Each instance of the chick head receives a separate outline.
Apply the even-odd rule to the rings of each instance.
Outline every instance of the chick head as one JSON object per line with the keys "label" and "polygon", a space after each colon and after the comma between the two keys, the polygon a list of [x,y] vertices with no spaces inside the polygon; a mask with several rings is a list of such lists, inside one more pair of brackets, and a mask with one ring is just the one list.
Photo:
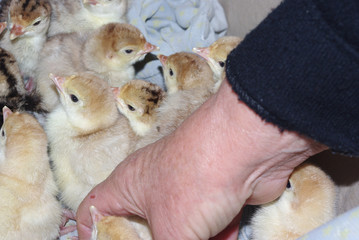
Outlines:
{"label": "chick head", "polygon": [[115,123],[115,122],[118,117],[118,113],[111,89],[107,83],[102,79],[93,74],[87,73],[82,73],[80,74],[67,77],[55,76],[51,73],[49,77],[53,80],[60,95],[60,102],[66,113],[69,123],[76,129],[84,134],[88,134],[108,127]]}
{"label": "chick head", "polygon": [[14,40],[20,37],[32,37],[41,35],[45,35],[49,27],[51,14],[51,7],[50,3],[46,0],[12,0],[10,6],[8,15],[8,21],[10,32],[10,40]]}
{"label": "chick head", "polygon": [[97,58],[98,59],[106,62],[110,69],[114,70],[130,66],[136,62],[143,59],[147,53],[151,52],[159,48],[147,42],[145,38],[141,32],[134,26],[129,24],[119,23],[109,23],[100,28],[94,36],[97,41],[97,49],[95,49],[94,53]]}
{"label": "chick head", "polygon": [[120,112],[124,115],[131,120],[131,119],[135,119],[139,120],[143,117],[145,121],[146,116],[151,116],[158,107],[162,101],[164,97],[165,93],[158,85],[142,80],[132,80],[119,88],[113,88],[114,95],[117,101],[117,106]]}
{"label": "chick head", "polygon": [[179,90],[186,90],[195,88],[200,87],[209,88],[214,85],[213,75],[212,71],[206,61],[197,55],[192,53],[179,52],[169,56],[159,55],[158,56],[162,64],[165,83],[167,90],[169,94],[176,92]]}
{"label": "chick head", "polygon": [[208,47],[198,48],[193,48],[193,52],[194,52],[206,59],[213,72],[214,73],[216,78],[220,78],[223,76],[225,69],[225,62],[229,53],[239,44],[241,40],[239,37],[231,36],[227,36],[220,38]]}
{"label": "chick head", "polygon": [[290,177],[285,191],[274,204],[277,205],[278,214],[289,224],[295,224],[298,229],[302,229],[303,231],[310,230],[324,223],[333,217],[334,202],[335,194],[334,185],[331,179],[319,168],[310,164],[302,164],[295,169]]}

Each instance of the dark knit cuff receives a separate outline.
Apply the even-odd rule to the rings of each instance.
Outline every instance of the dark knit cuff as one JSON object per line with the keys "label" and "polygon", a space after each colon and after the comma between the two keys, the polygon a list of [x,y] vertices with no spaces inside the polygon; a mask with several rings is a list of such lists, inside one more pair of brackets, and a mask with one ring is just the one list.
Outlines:
{"label": "dark knit cuff", "polygon": [[[320,0],[288,0],[280,4],[257,28],[247,35],[240,45],[229,54],[226,64],[227,68],[226,72],[228,80],[239,97],[244,102],[265,120],[274,124],[283,129],[295,131],[307,136],[330,147],[332,151],[350,155],[359,155],[359,64],[358,43],[354,39],[359,33],[359,17],[355,0],[326,0],[325,3],[334,6],[335,11],[325,12],[327,8],[320,8]],[[328,19],[338,20],[339,15],[345,16],[346,20],[345,32],[341,31],[341,24],[331,24]],[[351,20],[352,27],[346,24]],[[335,14],[332,19],[330,14]]]}

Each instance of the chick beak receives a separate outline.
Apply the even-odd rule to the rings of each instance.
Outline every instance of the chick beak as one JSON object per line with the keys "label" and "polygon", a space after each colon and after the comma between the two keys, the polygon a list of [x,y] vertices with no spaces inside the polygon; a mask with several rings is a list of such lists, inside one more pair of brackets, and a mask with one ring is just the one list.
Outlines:
{"label": "chick beak", "polygon": [[149,53],[153,51],[155,51],[159,50],[159,47],[156,46],[150,43],[146,42],[144,46],[143,50],[139,51],[138,54],[141,55]]}
{"label": "chick beak", "polygon": [[8,117],[11,113],[12,115],[12,111],[6,106],[4,106],[2,110],[3,116],[3,122],[5,122],[5,121]]}
{"label": "chick beak", "polygon": [[208,47],[204,47],[202,48],[193,48],[192,51],[197,54],[206,59],[207,61],[209,57],[209,49]]}
{"label": "chick beak", "polygon": [[5,28],[6,28],[7,24],[6,22],[0,22],[0,35],[2,33]]}
{"label": "chick beak", "polygon": [[98,4],[98,1],[96,0],[83,0],[83,4],[87,4],[94,5]]}
{"label": "chick beak", "polygon": [[120,89],[119,87],[118,87],[112,87],[111,90],[112,88],[112,92],[116,100],[118,93],[119,95]]}
{"label": "chick beak", "polygon": [[50,73],[49,76],[50,78],[54,83],[57,89],[60,94],[64,94],[63,87],[65,81],[65,77],[63,77],[55,76],[54,74]]}
{"label": "chick beak", "polygon": [[158,54],[160,55],[157,55],[158,58],[163,66],[166,64],[168,57],[164,55]]}
{"label": "chick beak", "polygon": [[10,31],[10,40],[13,40],[20,36],[24,34],[23,27],[21,26],[22,25],[14,24]]}

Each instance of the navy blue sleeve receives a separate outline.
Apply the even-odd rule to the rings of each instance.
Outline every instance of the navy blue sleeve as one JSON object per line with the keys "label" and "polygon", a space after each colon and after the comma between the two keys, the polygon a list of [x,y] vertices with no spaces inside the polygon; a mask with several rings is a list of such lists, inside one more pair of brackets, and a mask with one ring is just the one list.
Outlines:
{"label": "navy blue sleeve", "polygon": [[265,120],[274,124],[283,129],[295,131],[326,145],[334,152],[355,156],[359,156],[359,9],[357,0],[285,0],[267,16],[258,27],[248,34],[239,46],[231,52],[227,59],[226,66],[227,78],[233,89],[244,102]]}

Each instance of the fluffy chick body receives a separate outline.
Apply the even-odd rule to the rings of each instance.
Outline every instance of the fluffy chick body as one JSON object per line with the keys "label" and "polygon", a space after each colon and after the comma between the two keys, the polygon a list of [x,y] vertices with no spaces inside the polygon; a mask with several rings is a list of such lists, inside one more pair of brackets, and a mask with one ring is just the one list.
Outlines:
{"label": "fluffy chick body", "polygon": [[1,154],[0,159],[0,203],[1,207],[0,214],[0,231],[1,239],[28,239],[30,235],[34,239],[54,240],[59,234],[59,226],[61,223],[62,212],[60,203],[56,200],[57,188],[50,168],[47,150],[47,140],[45,132],[35,118],[25,113],[3,113],[7,115],[2,130],[0,149]]}
{"label": "fluffy chick body", "polygon": [[212,89],[214,85],[214,81],[212,71],[204,59],[193,53],[180,52],[168,56],[158,55],[163,67],[164,76],[167,89],[167,94],[163,101],[157,109],[155,113],[157,117],[156,121],[148,131],[146,135],[139,140],[136,148],[140,148],[159,139],[160,138],[167,135],[173,131],[192,113],[212,95]]}
{"label": "fluffy chick body", "polygon": [[313,165],[307,164],[302,164],[295,169],[290,178],[287,188],[279,198],[272,202],[261,206],[254,215],[251,223],[253,234],[253,240],[259,240],[296,239],[306,233],[330,220],[335,215],[335,186],[331,179],[319,168]]}
{"label": "fluffy chick body", "polygon": [[93,226],[92,236],[91,240],[111,240],[109,239],[118,240],[151,240],[152,238],[150,230],[146,221],[138,217],[131,217],[105,216],[101,215],[94,206],[90,206],[90,211],[94,225]]}
{"label": "fluffy chick body", "polygon": [[[42,109],[40,96],[33,91],[27,91],[24,84],[18,65],[14,56],[9,52],[1,48],[0,49],[0,106],[1,110],[5,105],[14,111],[26,111],[36,116],[38,120],[43,119],[46,114],[46,110]],[[3,118],[1,112],[0,117],[0,125],[2,125]]]}
{"label": "fluffy chick body", "polygon": [[99,75],[113,87],[118,87],[134,78],[134,63],[144,58],[147,53],[156,49],[155,46],[148,43],[140,31],[135,27],[129,24],[119,23],[109,23],[90,33],[81,33],[61,34],[53,37],[46,43],[41,55],[41,59],[37,73],[37,89],[43,98],[44,103],[50,112],[58,103],[58,94],[53,83],[48,77],[50,73],[66,76],[86,71],[91,71]]}
{"label": "fluffy chick body", "polygon": [[138,136],[144,136],[156,121],[157,119],[157,108],[161,105],[162,101],[165,96],[165,92],[158,85],[142,80],[132,80],[119,88],[115,88],[114,91],[115,97],[117,101],[117,106],[119,110],[123,115],[127,117],[132,128]]}
{"label": "fluffy chick body", "polygon": [[193,51],[201,56],[206,59],[213,72],[214,78],[216,82],[214,89],[215,93],[219,87],[225,76],[225,64],[228,54],[241,42],[241,38],[234,36],[225,36],[218,39],[208,47],[200,48],[194,48]]}
{"label": "fluffy chick body", "polygon": [[46,40],[46,36],[50,21],[51,7],[47,0],[12,0],[9,4],[8,8],[5,8],[7,12],[2,14],[8,15],[7,24],[8,22],[8,29],[5,33],[0,41],[0,46],[9,51],[14,55],[19,65],[22,75],[27,78],[29,77],[33,78],[35,74],[35,71],[38,64],[40,51],[43,47]]}
{"label": "fluffy chick body", "polygon": [[61,33],[82,32],[95,29],[107,23],[116,22],[123,23],[127,22],[126,16],[127,10],[127,0],[77,0],[50,0],[53,9],[52,13],[51,22],[48,33],[48,36],[52,36]]}
{"label": "fluffy chick body", "polygon": [[91,74],[81,74],[77,76],[67,77],[64,81],[61,87],[61,103],[54,111],[49,114],[46,129],[49,138],[50,146],[50,157],[53,162],[56,180],[60,189],[62,201],[75,212],[81,201],[94,186],[104,180],[112,171],[132,150],[136,137],[129,125],[127,119],[119,114],[113,95],[109,86],[103,82],[103,80]]}

